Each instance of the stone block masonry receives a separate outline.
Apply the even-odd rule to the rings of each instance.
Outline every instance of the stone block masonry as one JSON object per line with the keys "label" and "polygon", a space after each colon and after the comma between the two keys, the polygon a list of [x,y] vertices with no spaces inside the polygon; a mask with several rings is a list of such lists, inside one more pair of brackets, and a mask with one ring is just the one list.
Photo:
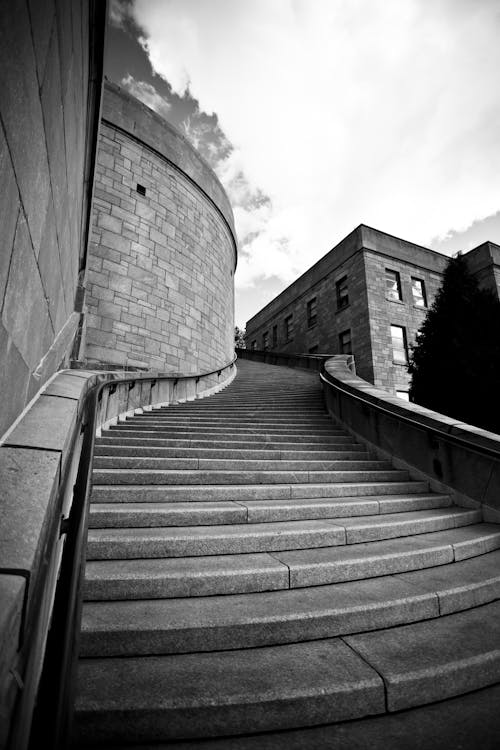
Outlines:
{"label": "stone block masonry", "polygon": [[0,258],[0,383],[2,390],[2,407],[0,411],[0,437],[5,432],[27,404],[61,365],[69,362],[79,319],[77,292],[80,273],[84,266],[88,232],[92,177],[91,152],[97,136],[102,50],[106,5],[78,0],[8,0],[0,3],[0,168],[2,178],[0,197],[0,224],[2,239]]}
{"label": "stone block masonry", "polygon": [[231,209],[217,178],[190,145],[167,123],[116,86],[105,83],[103,113],[94,192],[93,226],[86,285],[86,360],[118,366],[138,367],[182,374],[206,371],[227,363],[234,354],[234,274],[236,259],[236,246]]}

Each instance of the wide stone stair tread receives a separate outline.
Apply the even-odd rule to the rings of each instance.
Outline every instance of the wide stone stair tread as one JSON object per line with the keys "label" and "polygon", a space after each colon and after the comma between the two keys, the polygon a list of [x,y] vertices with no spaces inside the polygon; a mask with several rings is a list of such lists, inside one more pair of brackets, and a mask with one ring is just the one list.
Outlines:
{"label": "wide stone stair tread", "polygon": [[[297,748],[315,747],[315,726],[347,727],[359,722],[389,721],[391,712],[420,711],[416,707],[488,686],[500,679],[500,525],[483,522],[480,508],[457,507],[447,492],[431,490],[429,483],[365,446],[327,414],[317,373],[241,361],[235,381],[209,398],[143,410],[103,430],[96,438],[90,510],[73,746],[78,748],[137,747],[218,747],[209,738],[220,737],[220,749],[241,747],[237,736],[248,735],[249,748],[281,749],[281,738],[302,732]],[[327,748],[339,746],[332,733]],[[359,749],[369,746],[370,737],[364,737]]]}
{"label": "wide stone stair tread", "polygon": [[95,469],[94,474],[94,484],[162,484],[166,485],[175,484],[181,485],[202,484],[212,485],[225,484],[254,484],[315,483],[397,481],[404,481],[408,479],[408,471],[385,468],[391,465],[380,461],[381,468],[368,470],[314,471],[281,471],[221,470],[217,471],[201,470],[194,472],[189,470],[119,469]]}
{"label": "wide stone stair tread", "polygon": [[341,499],[317,498],[287,500],[257,500],[242,502],[227,501],[203,502],[195,504],[187,502],[173,503],[92,503],[90,507],[89,528],[168,526],[213,525],[225,523],[262,522],[322,518],[340,518],[348,516],[360,516],[448,507],[453,503],[448,495],[429,494],[413,495],[369,497],[366,498],[346,497]]}
{"label": "wide stone stair tread", "polygon": [[286,551],[216,555],[170,558],[91,560],[87,562],[85,584],[85,599],[157,598],[161,597],[198,596],[305,587],[371,578],[436,566],[478,555],[500,548],[500,531],[497,526],[479,524],[468,527],[463,527],[400,538],[355,544]]}
{"label": "wide stone stair tread", "polygon": [[368,470],[392,468],[390,463],[362,456],[344,460],[337,459],[321,460],[299,459],[291,460],[281,459],[277,460],[263,459],[240,459],[182,458],[102,457],[96,456],[94,463],[95,469],[105,468],[120,469],[159,469],[172,470],[187,469],[191,470],[252,471],[324,471]]}
{"label": "wide stone stair tread", "polygon": [[232,449],[188,448],[173,448],[157,446],[147,446],[135,445],[132,441],[130,445],[108,444],[96,443],[94,454],[95,458],[128,457],[173,458],[188,458],[193,457],[201,459],[212,458],[217,459],[250,460],[311,460],[322,461],[354,459],[359,460],[368,460],[372,455],[360,445],[350,445],[348,449],[340,449],[336,446],[328,451],[320,450],[316,451],[296,450]]}
{"label": "wide stone stair tread", "polygon": [[449,697],[492,684],[500,679],[499,601],[475,609],[439,618],[358,635],[242,650],[175,655],[81,660],[79,672],[79,690],[76,701],[77,726],[82,725],[81,739],[143,741],[181,737],[212,736],[221,732],[222,725],[226,734],[273,730],[322,722],[342,721],[425,704],[440,697]]}
{"label": "wide stone stair tread", "polygon": [[86,602],[83,606],[81,655],[94,656],[176,653],[244,648],[317,639],[380,629],[436,617],[467,609],[500,599],[500,550],[480,557],[415,572],[351,582],[271,592],[164,600],[160,599],[106,602]]}
{"label": "wide stone stair tread", "polygon": [[481,522],[481,511],[453,508],[444,508],[356,518],[330,518],[319,520],[299,520],[287,521],[180,527],[117,528],[89,529],[87,559],[119,559],[155,557],[168,557],[229,554],[311,548],[342,544],[352,544],[431,532]]}
{"label": "wide stone stair tread", "polygon": [[94,485],[91,498],[93,502],[169,502],[187,501],[196,502],[227,500],[238,502],[245,500],[257,500],[298,498],[297,499],[365,496],[386,494],[391,495],[428,493],[429,489],[428,483],[424,481],[410,480],[406,482],[354,482],[344,483],[281,485],[277,484],[265,485],[169,485]]}

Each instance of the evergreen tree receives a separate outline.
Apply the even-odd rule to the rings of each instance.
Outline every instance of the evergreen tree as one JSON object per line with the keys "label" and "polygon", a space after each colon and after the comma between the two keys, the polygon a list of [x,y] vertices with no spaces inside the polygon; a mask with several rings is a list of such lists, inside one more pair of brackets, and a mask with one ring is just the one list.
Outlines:
{"label": "evergreen tree", "polygon": [[410,398],[417,403],[456,419],[500,433],[500,405],[498,395],[500,380],[500,303],[491,291],[479,289],[476,279],[468,270],[465,259],[459,255],[450,259],[444,272],[442,287],[438,292],[417,337],[412,352],[409,369],[411,375]]}
{"label": "evergreen tree", "polygon": [[235,326],[235,347],[244,349],[246,348],[245,339],[245,330],[241,329],[237,326]]}

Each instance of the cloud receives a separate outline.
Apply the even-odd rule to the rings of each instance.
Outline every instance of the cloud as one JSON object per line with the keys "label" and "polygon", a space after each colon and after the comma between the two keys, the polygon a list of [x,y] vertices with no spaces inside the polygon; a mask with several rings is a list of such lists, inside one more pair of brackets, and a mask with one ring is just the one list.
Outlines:
{"label": "cloud", "polygon": [[[361,222],[425,245],[452,230],[459,232],[499,210],[500,182],[500,101],[498,89],[500,13],[498,3],[491,0],[404,0],[210,0],[135,0],[132,12],[154,72],[170,83],[174,94],[195,96],[201,112],[217,114],[217,123],[234,149],[214,166],[236,206],[235,215],[245,241],[235,283],[243,285],[276,275],[284,284],[313,263]],[[261,193],[268,200],[264,209],[250,197]]]}
{"label": "cloud", "polygon": [[126,29],[129,20],[132,14],[132,4],[131,0],[110,0],[108,13],[109,15],[109,21],[115,28]]}
{"label": "cloud", "polygon": [[171,107],[171,103],[164,97],[159,94],[152,84],[142,81],[137,81],[130,73],[120,81],[120,85],[128,91],[132,95],[141,101],[147,106],[167,120]]}

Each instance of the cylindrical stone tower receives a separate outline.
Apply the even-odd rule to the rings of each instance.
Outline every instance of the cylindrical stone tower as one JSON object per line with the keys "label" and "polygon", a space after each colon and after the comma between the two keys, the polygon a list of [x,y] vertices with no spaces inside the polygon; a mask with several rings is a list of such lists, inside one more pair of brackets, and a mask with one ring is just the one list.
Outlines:
{"label": "cylindrical stone tower", "polygon": [[218,178],[197,152],[178,131],[150,109],[115,85],[108,82],[104,86],[101,130],[95,178],[92,239],[89,249],[86,301],[87,308],[84,358],[90,365],[94,362],[115,366],[130,366],[182,374],[207,371],[230,362],[234,351],[234,274],[237,257],[237,245],[231,206]]}

